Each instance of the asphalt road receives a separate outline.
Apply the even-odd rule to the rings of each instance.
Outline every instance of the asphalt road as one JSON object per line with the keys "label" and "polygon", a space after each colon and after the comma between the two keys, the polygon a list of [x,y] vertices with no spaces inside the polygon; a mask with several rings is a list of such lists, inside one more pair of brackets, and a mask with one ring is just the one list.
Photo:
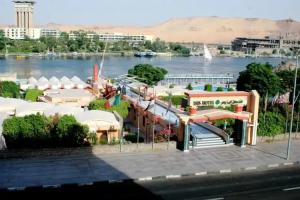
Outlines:
{"label": "asphalt road", "polygon": [[67,195],[68,197],[73,196],[79,197],[81,195],[88,196],[92,195],[102,199],[185,199],[189,200],[204,199],[263,199],[265,200],[270,199],[274,200],[279,199],[300,199],[300,166],[281,169],[262,171],[257,171],[249,173],[234,173],[219,175],[211,175],[195,177],[178,178],[166,180],[157,180],[142,182],[131,182],[113,183],[109,184],[100,182],[93,185],[88,186],[66,185],[60,189],[54,188],[50,189],[36,188],[31,188],[18,192],[14,192],[0,191],[0,195],[1,199],[7,199],[13,196],[22,196],[20,197],[30,196],[39,197],[40,194],[44,197]]}
{"label": "asphalt road", "polygon": [[146,182],[141,185],[164,199],[207,199],[270,199],[274,200],[279,199],[300,199],[300,167],[291,167],[289,168],[281,169],[248,173],[249,174],[242,173],[218,175],[214,175],[202,177],[163,181]]}

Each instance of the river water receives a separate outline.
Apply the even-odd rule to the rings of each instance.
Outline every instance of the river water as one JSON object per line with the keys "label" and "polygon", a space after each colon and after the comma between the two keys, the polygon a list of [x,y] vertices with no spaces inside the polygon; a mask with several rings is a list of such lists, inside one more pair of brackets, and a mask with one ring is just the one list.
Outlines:
{"label": "river water", "polygon": [[[244,58],[222,57],[216,57],[210,62],[205,62],[202,57],[194,56],[196,57],[164,57],[142,58],[133,57],[111,56],[107,56],[104,61],[103,75],[107,77],[115,77],[119,75],[127,73],[128,69],[139,63],[147,63],[165,68],[169,73],[174,74],[200,73],[209,74],[226,74],[228,73],[237,75],[240,71],[244,70],[247,65],[252,62],[268,62],[274,66],[286,60],[279,58]],[[92,75],[92,70],[93,66],[96,62],[100,63],[99,59],[92,57],[83,59],[51,58],[34,57],[18,60],[14,57],[8,57],[5,59],[0,59],[0,73],[9,72],[16,72],[19,78],[28,78],[32,76],[37,78],[43,76],[49,78],[52,76],[60,77],[65,76],[71,77],[75,75],[84,80],[88,77]]]}

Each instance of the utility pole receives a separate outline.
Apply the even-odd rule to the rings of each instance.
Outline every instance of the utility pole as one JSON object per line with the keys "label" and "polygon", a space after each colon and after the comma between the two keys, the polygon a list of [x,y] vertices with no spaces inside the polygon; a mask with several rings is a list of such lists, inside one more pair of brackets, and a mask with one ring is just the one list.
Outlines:
{"label": "utility pole", "polygon": [[154,88],[154,85],[153,88],[153,93],[154,101],[153,116],[153,120],[152,135],[152,150],[154,150],[154,141],[155,141],[154,139],[155,135],[156,119],[156,112],[155,114],[156,110],[156,96]]}
{"label": "utility pole", "polygon": [[139,109],[140,103],[140,94],[141,96],[140,91],[140,85],[139,87],[139,91],[137,103],[137,122],[138,120],[137,125],[137,148],[139,147],[139,143],[140,131],[140,120],[139,116],[140,116],[139,110],[141,109]]}
{"label": "utility pole", "polygon": [[291,141],[291,137],[293,121],[294,110],[295,102],[295,97],[297,82],[297,78],[298,62],[298,54],[297,52],[296,62],[296,66],[294,80],[293,98],[292,104],[292,108],[290,124],[288,140],[287,153],[286,159],[289,160],[290,155]]}

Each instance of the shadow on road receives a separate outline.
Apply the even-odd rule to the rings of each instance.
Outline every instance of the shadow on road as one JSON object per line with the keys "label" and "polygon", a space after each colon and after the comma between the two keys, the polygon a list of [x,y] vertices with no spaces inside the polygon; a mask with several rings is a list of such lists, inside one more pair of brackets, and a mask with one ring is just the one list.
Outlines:
{"label": "shadow on road", "polygon": [[[5,172],[0,174],[0,188],[5,188],[0,190],[0,198],[19,196],[23,198],[29,196],[40,197],[48,197],[52,195],[56,196],[61,195],[73,196],[82,195],[94,195],[102,199],[115,199],[119,198],[126,199],[162,199],[135,182],[127,175],[120,171],[104,160],[94,155],[92,148],[88,148],[72,149],[63,151],[58,149],[54,150],[50,150],[42,155],[35,156],[27,152],[28,157],[20,159],[0,159],[0,171]],[[25,187],[25,189],[20,191],[14,190],[7,190],[14,187]],[[107,181],[109,180],[116,180],[114,181]],[[122,182],[117,180],[124,180]]]}

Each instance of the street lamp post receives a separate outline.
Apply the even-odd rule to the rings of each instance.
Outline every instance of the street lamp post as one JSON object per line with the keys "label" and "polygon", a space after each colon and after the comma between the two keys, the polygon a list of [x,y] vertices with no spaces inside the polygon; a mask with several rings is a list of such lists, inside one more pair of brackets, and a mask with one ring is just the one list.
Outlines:
{"label": "street lamp post", "polygon": [[296,62],[296,66],[294,80],[293,98],[292,103],[292,108],[290,124],[288,140],[287,153],[286,159],[289,160],[290,155],[291,141],[291,137],[293,121],[294,110],[295,102],[295,97],[297,81],[297,77],[298,63],[298,55],[297,53]]}

